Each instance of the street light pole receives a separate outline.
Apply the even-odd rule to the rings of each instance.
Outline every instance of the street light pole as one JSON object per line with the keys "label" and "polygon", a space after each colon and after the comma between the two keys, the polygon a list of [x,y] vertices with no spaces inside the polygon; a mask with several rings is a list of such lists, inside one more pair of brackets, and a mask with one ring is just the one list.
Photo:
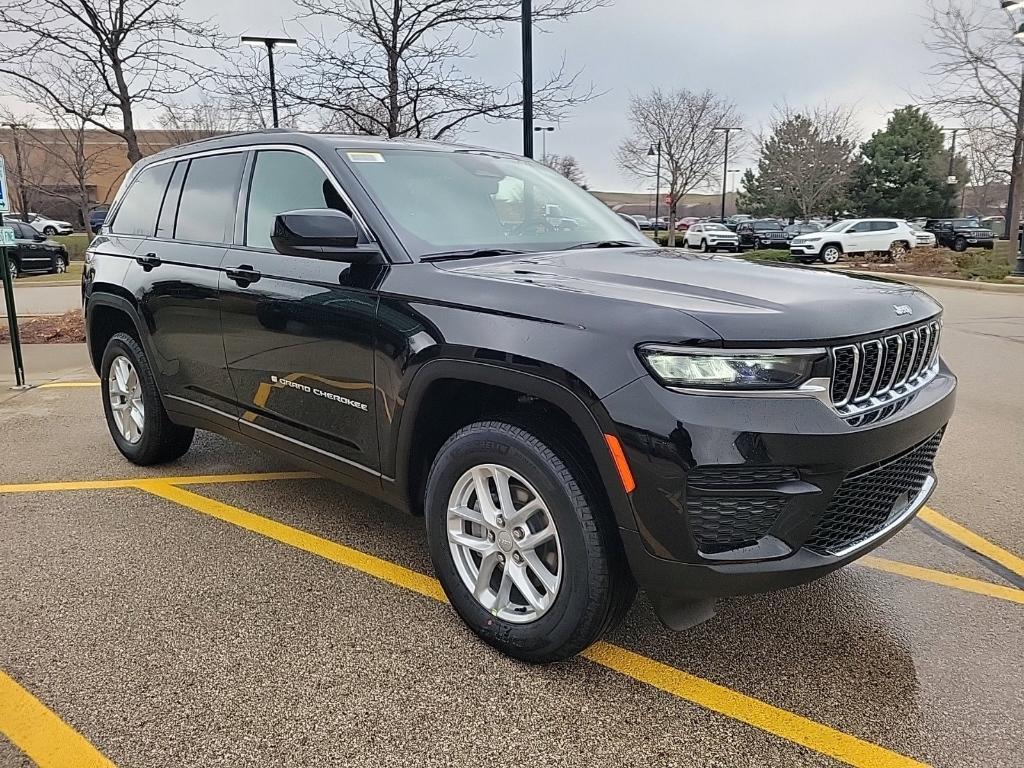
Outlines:
{"label": "street light pole", "polygon": [[648,152],[648,157],[657,156],[656,167],[655,207],[654,236],[657,245],[658,239],[658,226],[660,215],[660,173],[661,167],[662,145],[660,139],[656,145],[652,145]]}
{"label": "street light pole", "polygon": [[536,133],[541,133],[542,137],[542,156],[541,161],[545,163],[547,158],[546,143],[546,139],[547,133],[555,131],[555,127],[551,126],[537,126],[532,129]]}
{"label": "street light pole", "polygon": [[716,127],[715,130],[723,131],[725,135],[725,155],[723,165],[723,178],[721,198],[721,210],[720,217],[724,222],[725,216],[726,197],[728,178],[728,168],[729,154],[730,136],[731,132],[742,130],[740,127]]}
{"label": "street light pole", "polygon": [[[1016,257],[1015,266],[1011,274],[1016,277],[1024,277],[1024,241],[1019,232],[1020,214],[1020,200],[1024,195],[1024,139],[1024,64],[1022,64],[1020,87],[1013,152],[1013,159],[1007,206],[1005,234],[1009,242],[1015,242]],[[1024,9],[1024,0],[1001,0],[1000,5],[1007,15],[1015,31],[1012,38],[1024,44],[1024,24],[1018,25],[1012,12]]]}
{"label": "street light pole", "polygon": [[522,0],[522,13],[521,24],[522,30],[523,128],[524,156],[532,159],[534,155],[533,134],[533,77],[532,54],[532,0]]}
{"label": "street light pole", "polygon": [[241,41],[244,45],[263,46],[267,49],[269,69],[273,128],[279,127],[279,121],[274,54],[275,49],[281,47],[293,48],[298,46],[298,40],[291,38],[248,36],[242,36]]}

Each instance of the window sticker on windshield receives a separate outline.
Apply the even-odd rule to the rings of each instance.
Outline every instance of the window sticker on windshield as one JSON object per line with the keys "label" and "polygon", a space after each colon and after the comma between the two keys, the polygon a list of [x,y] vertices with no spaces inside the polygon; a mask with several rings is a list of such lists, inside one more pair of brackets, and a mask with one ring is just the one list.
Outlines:
{"label": "window sticker on windshield", "polygon": [[355,151],[347,151],[347,156],[350,161],[356,163],[382,163],[386,162],[382,154],[377,152]]}

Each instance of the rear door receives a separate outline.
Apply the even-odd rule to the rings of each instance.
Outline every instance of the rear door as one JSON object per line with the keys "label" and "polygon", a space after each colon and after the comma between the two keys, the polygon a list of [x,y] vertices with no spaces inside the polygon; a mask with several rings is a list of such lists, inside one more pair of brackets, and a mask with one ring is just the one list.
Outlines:
{"label": "rear door", "polygon": [[148,326],[162,392],[168,408],[234,427],[237,413],[223,350],[220,325],[219,270],[233,235],[239,187],[247,153],[243,150],[192,157],[168,163],[170,176],[155,228],[135,254],[124,284],[137,295],[140,313]]}
{"label": "rear door", "polygon": [[353,265],[328,260],[278,254],[271,245],[271,234],[277,213],[301,209],[333,209],[354,214],[341,187],[318,158],[303,149],[285,148],[260,149],[251,159],[235,245],[229,252],[221,281],[224,347],[236,399],[243,411],[239,429],[253,437],[348,473],[356,481],[379,485],[373,350],[377,294],[376,288],[386,269],[380,265]]}
{"label": "rear door", "polygon": [[872,246],[871,250],[878,251],[888,251],[896,238],[898,226],[895,221],[875,221],[871,223],[872,225]]}

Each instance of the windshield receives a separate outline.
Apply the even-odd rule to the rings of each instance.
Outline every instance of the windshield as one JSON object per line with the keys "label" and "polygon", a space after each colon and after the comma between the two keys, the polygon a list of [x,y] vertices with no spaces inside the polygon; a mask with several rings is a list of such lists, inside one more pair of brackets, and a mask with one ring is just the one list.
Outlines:
{"label": "windshield", "polygon": [[711,223],[703,224],[704,227],[704,231],[713,232],[729,232],[728,228],[720,224]]}
{"label": "windshield", "polygon": [[840,221],[832,224],[821,231],[826,232],[837,232],[841,231],[847,227],[850,222],[846,221]]}
{"label": "windshield", "polygon": [[475,151],[443,151],[392,149],[374,151],[339,149],[339,154],[347,162],[400,237],[406,248],[417,257],[435,256],[456,251],[494,250],[532,252],[563,249],[587,243],[621,241],[640,246],[652,243],[593,196],[555,172],[533,161]]}
{"label": "windshield", "polygon": [[782,225],[777,222],[755,222],[753,226],[756,231],[778,231],[782,230]]}
{"label": "windshield", "polygon": [[957,219],[953,221],[953,225],[958,228],[979,228],[981,227],[980,223],[976,220],[972,219]]}

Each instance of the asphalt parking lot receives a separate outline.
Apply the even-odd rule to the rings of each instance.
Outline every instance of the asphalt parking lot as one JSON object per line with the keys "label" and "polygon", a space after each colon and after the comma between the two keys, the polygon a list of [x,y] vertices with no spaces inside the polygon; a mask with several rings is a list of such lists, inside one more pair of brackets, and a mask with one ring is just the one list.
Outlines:
{"label": "asphalt parking lot", "polygon": [[200,434],[191,452],[176,464],[148,471],[126,464],[108,438],[94,382],[64,380],[0,401],[0,740],[0,766],[422,766],[504,765],[523,766],[1023,766],[1024,748],[1024,527],[1020,526],[1024,409],[1019,393],[1024,374],[1024,296],[939,289],[932,291],[947,306],[943,353],[962,379],[958,411],[939,454],[940,486],[924,516],[866,560],[816,583],[780,593],[724,601],[715,619],[682,635],[666,631],[641,598],[621,628],[582,658],[549,667],[529,667],[502,657],[477,641],[445,604],[427,558],[422,521],[209,434]]}

